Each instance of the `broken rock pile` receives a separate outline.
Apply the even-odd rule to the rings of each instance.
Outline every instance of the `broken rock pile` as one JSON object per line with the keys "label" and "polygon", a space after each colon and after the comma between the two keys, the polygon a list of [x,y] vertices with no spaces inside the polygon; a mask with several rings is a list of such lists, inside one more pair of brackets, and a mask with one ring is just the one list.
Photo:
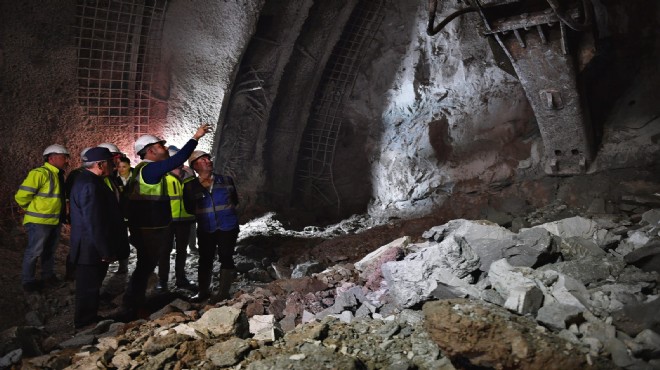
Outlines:
{"label": "broken rock pile", "polygon": [[[383,286],[391,300],[401,307],[414,307],[431,299],[472,298],[491,303],[517,314],[526,316],[577,346],[591,358],[602,356],[611,359],[618,367],[660,367],[658,354],[660,349],[658,283],[659,266],[656,262],[660,214],[657,209],[643,213],[640,223],[634,225],[627,220],[617,221],[614,217],[593,218],[574,217],[523,229],[518,234],[486,221],[454,220],[431,229],[423,235],[428,241],[404,246],[409,252],[403,260],[387,262],[381,266],[384,280]],[[484,364],[477,365],[492,366],[491,362]]]}
{"label": "broken rock pile", "polygon": [[623,216],[573,217],[513,232],[488,221],[454,220],[427,230],[420,239],[405,237],[392,241],[357,262],[338,264],[315,274],[314,269],[290,268],[303,278],[284,278],[236,292],[231,300],[200,307],[178,299],[144,321],[124,323],[101,322],[96,328],[81,332],[46,355],[21,360],[21,339],[11,333],[30,332],[24,329],[5,332],[4,363],[18,363],[37,368],[168,368],[281,368],[304,369],[315,367],[353,368],[450,369],[455,365],[500,368],[605,368],[650,369],[660,367],[660,351],[657,247],[660,240],[660,209],[641,214],[636,223]]}

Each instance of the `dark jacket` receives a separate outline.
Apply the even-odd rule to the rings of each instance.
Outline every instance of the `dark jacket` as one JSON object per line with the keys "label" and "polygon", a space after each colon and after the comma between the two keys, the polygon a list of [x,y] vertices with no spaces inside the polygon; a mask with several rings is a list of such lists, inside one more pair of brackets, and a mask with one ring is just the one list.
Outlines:
{"label": "dark jacket", "polygon": [[81,167],[80,167],[73,170],[67,175],[65,183],[66,198],[67,200],[70,198],[70,194],[74,183],[77,176],[83,171],[85,171],[85,169]]}
{"label": "dark jacket", "polygon": [[70,245],[70,259],[73,264],[100,264],[102,258],[111,259],[122,259],[128,257],[129,248],[127,231],[120,211],[119,204],[115,195],[104,182],[102,177],[96,175],[84,169],[77,177],[72,187],[70,197],[71,230]]}

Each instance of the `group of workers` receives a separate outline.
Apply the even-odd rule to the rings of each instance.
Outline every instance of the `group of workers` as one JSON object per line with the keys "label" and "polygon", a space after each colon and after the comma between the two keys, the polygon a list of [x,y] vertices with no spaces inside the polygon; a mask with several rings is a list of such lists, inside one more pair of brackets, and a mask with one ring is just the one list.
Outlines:
{"label": "group of workers", "polygon": [[[175,147],[165,148],[165,141],[153,135],[143,135],[136,140],[134,149],[142,161],[132,170],[129,161],[114,144],[106,143],[82,151],[81,158],[82,166],[70,173],[65,182],[64,173],[69,163],[69,153],[63,145],[53,144],[43,151],[44,164],[30,171],[14,197],[24,212],[24,225],[28,235],[28,241],[23,260],[21,277],[24,290],[30,293],[60,282],[54,271],[55,255],[62,223],[71,222],[70,246],[66,274],[75,278],[75,301],[74,324],[77,329],[102,320],[98,314],[101,287],[111,262],[119,261],[118,273],[126,273],[131,243],[137,252],[137,262],[126,288],[121,306],[112,318],[126,322],[148,315],[144,307],[148,279],[158,265],[159,280],[156,290],[167,290],[172,247],[176,247],[175,276],[176,287],[198,291],[190,300],[200,302],[210,299],[213,263],[217,253],[221,264],[219,290],[214,299],[226,299],[235,274],[233,256],[239,230],[236,209],[238,198],[233,179],[213,172],[213,163],[210,154],[195,149],[200,138],[210,131],[210,126],[204,123],[180,150]],[[199,259],[197,287],[186,278],[185,268],[189,236],[196,222]],[[41,280],[36,278],[37,260],[41,261]],[[189,168],[183,166],[187,159]]]}

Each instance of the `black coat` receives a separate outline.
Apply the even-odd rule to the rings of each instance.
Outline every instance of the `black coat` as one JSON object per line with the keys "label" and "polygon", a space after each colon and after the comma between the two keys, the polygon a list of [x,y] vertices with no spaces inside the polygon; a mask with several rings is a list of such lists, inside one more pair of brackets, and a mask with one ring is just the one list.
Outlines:
{"label": "black coat", "polygon": [[116,196],[104,182],[102,178],[87,170],[83,170],[76,178],[71,190],[70,199],[71,231],[70,244],[70,261],[75,264],[100,264],[102,258],[114,260],[128,257],[129,247],[127,231]]}

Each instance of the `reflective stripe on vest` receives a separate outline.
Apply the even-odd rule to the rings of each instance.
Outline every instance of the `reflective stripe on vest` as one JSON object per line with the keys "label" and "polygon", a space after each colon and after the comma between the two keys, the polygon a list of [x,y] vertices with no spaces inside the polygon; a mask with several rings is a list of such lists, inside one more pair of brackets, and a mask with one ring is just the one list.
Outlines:
{"label": "reflective stripe on vest", "polygon": [[194,221],[194,216],[186,212],[183,202],[182,191],[183,193],[183,185],[175,175],[168,173],[166,176],[166,180],[172,215],[172,221]]}
{"label": "reflective stripe on vest", "polygon": [[238,220],[235,211],[235,204],[233,204],[232,195],[235,191],[234,185],[229,183],[230,179],[224,176],[214,175],[214,181],[210,193],[207,188],[201,187],[200,192],[195,195],[195,212],[198,224],[198,229],[207,232],[212,232],[216,230],[230,230],[238,226]]}
{"label": "reflective stripe on vest", "polygon": [[44,165],[30,171],[15,195],[15,199],[20,206],[25,209],[25,213],[23,224],[32,223],[51,225],[56,225],[60,223],[60,217],[63,205],[60,195],[63,190],[63,186],[57,179],[57,174],[60,170],[48,163],[44,163]]}
{"label": "reflective stripe on vest", "polygon": [[199,214],[210,213],[215,213],[213,212],[234,208],[233,205],[215,205],[211,207],[198,209]]}
{"label": "reflective stripe on vest", "polygon": [[150,201],[165,200],[169,200],[166,191],[166,186],[164,178],[159,182],[155,184],[149,184],[144,181],[141,174],[142,169],[150,162],[141,162],[136,168],[137,174],[135,178],[137,185],[131,190],[133,190],[129,195],[129,199],[134,200],[146,200]]}

